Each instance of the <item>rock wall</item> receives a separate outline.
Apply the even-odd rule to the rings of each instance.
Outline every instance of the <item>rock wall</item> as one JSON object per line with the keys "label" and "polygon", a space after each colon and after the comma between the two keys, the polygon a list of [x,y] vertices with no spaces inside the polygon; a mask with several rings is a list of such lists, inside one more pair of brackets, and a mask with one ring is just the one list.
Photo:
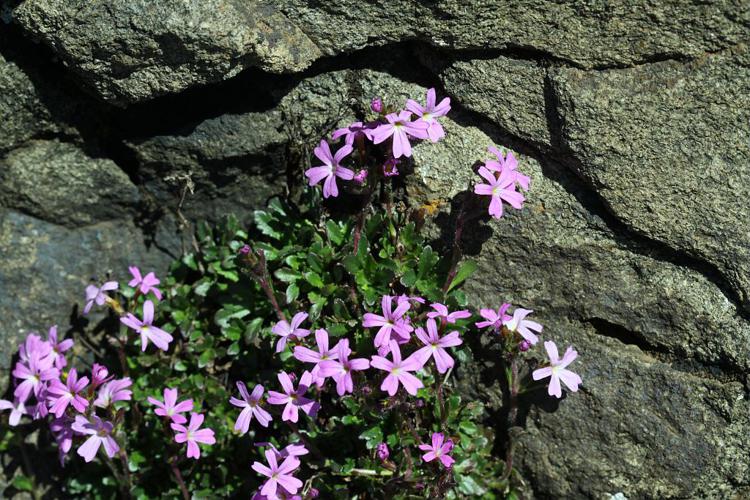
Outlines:
{"label": "rock wall", "polygon": [[[552,336],[577,345],[584,387],[558,406],[530,404],[519,454],[525,479],[538,498],[605,498],[620,491],[630,498],[739,498],[750,495],[748,382],[750,323],[750,10],[742,0],[661,2],[514,0],[264,2],[237,0],[98,0],[13,0],[0,7],[0,267],[0,365],[4,368],[21,335],[53,324],[70,325],[86,281],[124,272],[130,262],[161,271],[187,242],[190,220],[217,218],[230,211],[246,216],[273,194],[296,189],[315,142],[333,128],[361,115],[372,95],[397,103],[435,87],[454,102],[443,143],[415,147],[419,169],[407,188],[412,199],[439,202],[447,212],[471,184],[471,163],[484,158],[488,144],[504,145],[521,153],[521,169],[533,179],[525,211],[469,228],[466,245],[481,265],[469,292],[478,305],[495,305],[504,299],[534,310]],[[489,380],[474,389],[490,402],[497,401],[498,383]],[[450,215],[436,218],[435,231],[450,231]]]}

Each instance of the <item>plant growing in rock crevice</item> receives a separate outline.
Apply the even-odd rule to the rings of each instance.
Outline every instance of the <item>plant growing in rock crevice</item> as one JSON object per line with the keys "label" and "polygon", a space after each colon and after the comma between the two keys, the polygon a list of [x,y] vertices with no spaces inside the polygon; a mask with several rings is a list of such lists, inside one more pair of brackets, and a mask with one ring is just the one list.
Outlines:
{"label": "plant growing in rock crevice", "polygon": [[[19,350],[14,400],[0,403],[9,410],[13,426],[26,414],[37,424],[46,419],[57,442],[61,463],[74,470],[65,476],[64,492],[104,497],[118,490],[122,497],[166,495],[224,496],[255,491],[256,498],[407,497],[513,496],[517,482],[513,466],[514,443],[510,440],[504,460],[494,457],[484,405],[459,393],[453,375],[457,364],[472,364],[474,355],[464,337],[489,334],[499,350],[507,380],[507,425],[517,426],[518,395],[543,385],[524,386],[526,371],[534,381],[549,378],[548,394],[561,398],[561,383],[574,392],[582,380],[567,368],[578,354],[569,347],[561,359],[553,341],[544,342],[550,362],[540,367],[532,362],[543,326],[528,318],[532,311],[503,304],[497,309],[473,311],[460,287],[476,269],[471,261],[462,262],[461,237],[465,224],[483,213],[502,218],[505,203],[520,210],[529,184],[512,153],[489,147],[493,157],[478,169],[484,181],[474,187],[475,196],[459,209],[452,246],[441,256],[420,235],[427,208],[409,208],[392,181],[417,167],[410,161],[412,140],[438,141],[445,135],[438,119],[450,110],[449,98],[438,102],[430,89],[425,106],[409,99],[404,111],[373,100],[371,120],[354,123],[331,134],[342,143],[334,147],[324,138],[313,152],[320,163],[304,172],[311,187],[296,205],[276,198],[254,217],[253,238],[232,216],[220,227],[199,226],[197,234],[198,249],[175,262],[165,282],[132,266],[128,285],[112,281],[87,287],[85,312],[102,305],[120,325],[107,333],[102,363],[90,366],[90,380],[73,369],[70,342],[31,334]],[[97,481],[101,465],[109,469],[115,481]],[[84,468],[72,458],[72,449],[92,467]],[[77,360],[87,365],[90,354]]]}

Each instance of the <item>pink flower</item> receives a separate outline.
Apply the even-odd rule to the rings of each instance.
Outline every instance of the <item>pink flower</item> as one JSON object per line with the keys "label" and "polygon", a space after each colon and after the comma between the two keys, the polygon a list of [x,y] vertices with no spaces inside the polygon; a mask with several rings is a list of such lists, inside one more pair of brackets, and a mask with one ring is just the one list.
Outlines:
{"label": "pink flower", "polygon": [[35,334],[30,333],[19,347],[19,360],[27,365],[33,353],[39,361],[46,365],[48,361],[54,364],[55,353],[50,342],[41,340],[41,337]]}
{"label": "pink flower", "polygon": [[395,158],[388,158],[383,165],[383,173],[385,177],[392,177],[400,175],[397,166],[401,161]]}
{"label": "pink flower", "polygon": [[407,340],[414,328],[406,322],[403,316],[411,307],[408,301],[398,302],[395,310],[393,310],[393,297],[388,295],[384,295],[381,303],[383,314],[382,316],[371,313],[364,313],[362,325],[366,328],[380,327],[374,340],[375,347],[388,346],[391,339],[391,334],[394,333],[403,339]]}
{"label": "pink flower", "polygon": [[300,407],[307,414],[314,417],[319,407],[318,403],[308,398],[304,397],[308,389],[312,385],[313,379],[311,373],[305,370],[301,378],[297,389],[294,389],[292,381],[287,373],[281,371],[278,375],[278,379],[285,393],[281,393],[274,391],[269,391],[268,403],[275,405],[285,405],[282,415],[282,421],[298,422],[298,411]]}
{"label": "pink flower", "polygon": [[302,322],[306,320],[308,316],[308,314],[304,312],[299,312],[292,317],[291,324],[285,320],[279,321],[272,329],[272,333],[281,336],[276,345],[276,353],[281,352],[285,348],[288,338],[291,337],[302,338],[310,334],[310,330],[299,328]]}
{"label": "pink flower", "polygon": [[336,383],[338,396],[353,392],[353,386],[352,371],[359,371],[366,370],[370,365],[369,361],[363,358],[347,359],[350,352],[348,339],[342,339],[338,345],[338,353],[337,360],[322,361],[320,364],[320,375],[324,377],[332,377]]}
{"label": "pink flower", "polygon": [[139,333],[141,337],[142,351],[146,350],[149,341],[151,341],[160,349],[165,351],[168,350],[169,344],[173,339],[172,335],[157,327],[153,326],[154,312],[154,306],[152,301],[146,300],[143,305],[143,320],[140,320],[130,312],[120,319],[122,323]]}
{"label": "pink flower", "polygon": [[388,459],[390,454],[389,449],[386,443],[382,442],[377,445],[376,449],[376,453],[378,457],[381,461],[384,461]]}
{"label": "pink flower", "polygon": [[537,343],[539,339],[537,335],[532,332],[532,330],[540,334],[543,328],[541,324],[524,318],[534,311],[520,308],[516,308],[511,319],[503,321],[503,324],[507,329],[513,332],[517,332],[525,339],[533,345]]}
{"label": "pink flower", "polygon": [[371,110],[377,113],[381,113],[383,110],[383,102],[381,98],[377,97],[371,100],[371,104],[370,106]]}
{"label": "pink flower", "polygon": [[130,266],[129,270],[133,278],[128,284],[129,286],[134,288],[138,287],[141,294],[145,296],[151,291],[158,300],[162,300],[162,293],[156,286],[160,284],[160,280],[156,276],[154,272],[150,272],[144,277],[142,277],[141,272],[137,266]]}
{"label": "pink flower", "polygon": [[106,383],[99,389],[97,397],[93,405],[102,408],[106,408],[118,401],[130,401],[132,396],[132,391],[127,388],[132,387],[132,382],[130,378],[126,377],[125,378],[111,381]]}
{"label": "pink flower", "polygon": [[339,352],[338,347],[339,344],[329,349],[329,341],[328,332],[324,329],[318,329],[315,333],[316,341],[318,348],[317,352],[303,346],[296,346],[294,349],[294,357],[300,361],[310,363],[316,363],[311,373],[316,384],[321,387],[325,380],[325,376],[321,376],[320,371],[320,362],[327,360],[333,360],[338,359]]}
{"label": "pink flower", "polygon": [[183,443],[187,442],[187,458],[199,459],[201,453],[198,443],[211,445],[215,444],[214,430],[208,428],[200,429],[204,419],[204,415],[195,413],[191,413],[190,421],[187,427],[181,424],[175,423],[170,424],[172,429],[176,432],[175,439],[176,443]]}
{"label": "pink flower", "polygon": [[90,420],[80,415],[77,415],[74,422],[71,427],[75,432],[91,436],[78,448],[77,453],[84,458],[85,462],[89,462],[93,460],[101,446],[103,445],[107,456],[111,458],[119,451],[119,447],[111,435],[113,428],[112,423],[103,420],[96,415],[92,415]]}
{"label": "pink flower", "polygon": [[[331,136],[333,140],[335,140],[343,136],[345,137],[345,144],[352,145],[357,137],[365,137],[370,138],[372,132],[372,128],[370,124],[364,124],[361,122],[354,122],[346,127],[335,130]],[[324,161],[321,157],[322,162]]]}
{"label": "pink flower", "polygon": [[482,328],[491,327],[496,331],[500,329],[505,321],[510,320],[512,317],[506,313],[507,309],[512,305],[508,303],[504,303],[497,311],[490,309],[480,309],[480,315],[487,321],[481,321],[476,323],[477,328]]}
{"label": "pink flower", "polygon": [[356,183],[361,185],[364,184],[367,178],[368,174],[367,170],[363,169],[362,169],[354,176],[353,181]]}
{"label": "pink flower", "polygon": [[425,346],[416,351],[414,354],[420,357],[424,365],[433,356],[439,373],[444,373],[454,366],[454,361],[444,348],[449,347],[453,347],[463,344],[458,331],[453,331],[441,338],[439,337],[436,323],[434,319],[428,319],[426,323],[427,329],[427,333],[421,328],[417,328],[415,333],[419,339]]}
{"label": "pink flower", "polygon": [[72,427],[74,419],[64,416],[61,418],[56,418],[50,422],[50,430],[58,446],[59,459],[61,465],[64,465],[64,459],[72,447],[74,434]]}
{"label": "pink flower", "polygon": [[163,390],[164,403],[152,397],[147,398],[148,402],[157,407],[154,414],[169,418],[175,423],[182,424],[188,420],[181,413],[193,411],[193,399],[177,402],[178,394],[178,389],[166,388]]}
{"label": "pink flower", "polygon": [[17,399],[13,402],[6,400],[0,400],[0,411],[5,410],[11,410],[9,418],[9,426],[17,426],[19,423],[22,415],[28,415],[27,411],[23,402]]}
{"label": "pink flower", "polygon": [[423,444],[419,445],[419,449],[427,452],[422,457],[425,462],[429,462],[438,458],[446,468],[450,468],[455,461],[449,454],[453,448],[453,443],[451,439],[446,440],[443,433],[432,433],[432,445]]}
{"label": "pink flower", "polygon": [[236,384],[242,398],[241,400],[234,397],[229,398],[231,404],[242,409],[235,423],[234,429],[244,434],[248,432],[250,423],[254,415],[258,421],[262,426],[267,427],[272,420],[272,416],[267,411],[260,407],[260,403],[263,397],[264,391],[264,387],[259,384],[254,387],[252,394],[248,394],[247,388],[243,382],[239,381]]}
{"label": "pink flower", "polygon": [[412,154],[412,149],[409,141],[409,137],[420,139],[427,139],[428,135],[427,131],[429,124],[421,120],[411,122],[411,113],[408,111],[401,111],[398,115],[394,113],[386,115],[386,119],[388,123],[379,125],[372,134],[373,144],[379,144],[392,137],[393,141],[392,149],[394,158],[398,158],[402,156],[410,157]]}
{"label": "pink flower", "polygon": [[322,166],[313,167],[307,170],[304,174],[308,177],[310,186],[318,184],[321,180],[325,179],[323,190],[323,198],[334,197],[338,197],[338,188],[336,182],[336,177],[346,180],[352,180],[354,176],[354,172],[347,168],[341,166],[340,162],[353,151],[352,144],[347,143],[333,155],[328,144],[325,140],[321,140],[320,145],[314,149],[315,156],[323,162]]}
{"label": "pink flower", "polygon": [[94,363],[92,367],[92,386],[95,388],[106,382],[113,377],[109,376],[108,370],[105,366],[95,363]]}
{"label": "pink flower", "polygon": [[575,373],[565,368],[576,359],[578,354],[572,347],[568,347],[562,359],[559,359],[557,345],[552,341],[545,341],[544,345],[550,361],[550,366],[537,369],[532,374],[533,380],[539,380],[550,376],[548,391],[549,395],[561,398],[561,390],[560,381],[561,379],[572,392],[576,392],[582,381],[581,377]]}
{"label": "pink flower", "polygon": [[524,196],[515,190],[515,177],[512,171],[508,170],[503,170],[498,177],[484,166],[479,168],[479,173],[488,183],[475,185],[474,192],[480,195],[487,195],[491,197],[489,209],[489,214],[497,219],[503,216],[503,206],[502,201],[506,202],[514,208],[519,209],[523,208]]}
{"label": "pink flower", "polygon": [[292,456],[287,457],[279,466],[275,450],[266,450],[265,455],[268,466],[256,461],[252,465],[252,469],[258,473],[268,478],[260,490],[261,495],[271,498],[276,496],[278,487],[282,488],[293,495],[303,486],[302,482],[291,474],[299,467],[300,463],[298,459]]}
{"label": "pink flower", "polygon": [[22,402],[26,402],[32,391],[36,397],[39,397],[45,387],[47,382],[59,378],[59,370],[53,367],[54,358],[44,354],[45,350],[34,350],[26,353],[28,357],[26,362],[18,361],[12,374],[16,379],[22,382],[14,389],[14,397]]}
{"label": "pink flower", "polygon": [[89,379],[85,377],[78,378],[76,368],[69,371],[65,385],[58,379],[52,380],[47,389],[47,394],[49,409],[53,413],[59,418],[64,414],[67,408],[71,403],[78,412],[83,413],[88,406],[89,402],[82,396],[78,394],[88,385]]}
{"label": "pink flower", "polygon": [[104,304],[108,297],[104,292],[117,289],[119,285],[116,281],[111,281],[104,283],[101,287],[97,287],[94,285],[90,285],[86,287],[86,303],[83,310],[83,315],[88,314],[94,303],[100,306]]}
{"label": "pink flower", "polygon": [[61,369],[67,365],[67,361],[63,353],[71,348],[74,343],[72,339],[67,339],[58,341],[57,330],[57,326],[55,325],[50,328],[48,335],[48,340],[55,357],[54,364],[56,368]]}
{"label": "pink flower", "polygon": [[417,371],[422,368],[423,364],[420,357],[415,353],[402,362],[400,349],[397,343],[393,339],[390,343],[390,352],[394,361],[392,361],[380,356],[373,356],[371,362],[371,366],[389,372],[381,386],[381,390],[388,392],[389,396],[394,396],[398,390],[399,384],[403,385],[407,392],[412,395],[416,395],[419,388],[424,387],[422,382],[416,377],[409,372]]}
{"label": "pink flower", "polygon": [[426,103],[424,107],[412,99],[407,100],[406,109],[411,112],[420,117],[421,120],[428,124],[427,132],[429,139],[433,142],[437,142],[446,135],[441,125],[435,118],[445,116],[450,110],[450,98],[446,97],[440,103],[436,105],[436,93],[434,88],[427,90]]}
{"label": "pink flower", "polygon": [[427,318],[442,318],[448,323],[454,324],[457,320],[471,317],[471,313],[467,310],[462,310],[450,313],[445,305],[438,303],[434,303],[430,306],[436,311],[427,313]]}
{"label": "pink flower", "polygon": [[501,172],[505,170],[511,171],[515,181],[524,191],[528,191],[529,187],[530,179],[529,177],[517,171],[518,164],[517,160],[510,150],[505,157],[502,152],[493,146],[489,146],[488,151],[497,157],[497,161],[491,160],[486,161],[485,164],[488,169],[492,171]]}

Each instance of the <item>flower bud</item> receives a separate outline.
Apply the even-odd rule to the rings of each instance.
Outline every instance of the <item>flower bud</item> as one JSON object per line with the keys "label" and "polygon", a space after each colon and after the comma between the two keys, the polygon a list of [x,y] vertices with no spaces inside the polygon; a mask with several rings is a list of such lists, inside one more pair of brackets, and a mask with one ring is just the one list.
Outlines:
{"label": "flower bud", "polygon": [[371,100],[371,110],[377,113],[381,113],[383,110],[383,102],[381,98],[377,97]]}
{"label": "flower bud", "polygon": [[311,488],[308,493],[307,498],[312,498],[310,499],[317,498],[318,498],[320,494],[319,490],[315,488]]}
{"label": "flower bud", "polygon": [[524,352],[528,351],[530,349],[531,345],[527,340],[524,340],[518,345],[519,351]]}
{"label": "flower bud", "polygon": [[376,451],[378,458],[382,461],[384,461],[388,459],[390,454],[389,449],[386,443],[379,443],[377,446]]}
{"label": "flower bud", "polygon": [[249,245],[247,244],[244,245],[244,246],[239,249],[238,253],[242,255],[247,255],[250,253],[251,249]]}
{"label": "flower bud", "polygon": [[367,178],[368,174],[367,170],[363,169],[362,169],[354,176],[353,180],[358,184],[363,184]]}
{"label": "flower bud", "polygon": [[95,363],[94,363],[92,367],[92,386],[96,387],[107,381],[109,375],[108,370],[105,366]]}

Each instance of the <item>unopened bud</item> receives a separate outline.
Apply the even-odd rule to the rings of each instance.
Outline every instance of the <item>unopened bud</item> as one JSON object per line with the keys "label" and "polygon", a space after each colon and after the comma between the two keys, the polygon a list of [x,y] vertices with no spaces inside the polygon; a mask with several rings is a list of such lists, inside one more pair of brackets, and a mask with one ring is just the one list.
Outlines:
{"label": "unopened bud", "polygon": [[518,345],[519,351],[524,352],[528,351],[530,349],[531,345],[529,341],[525,340]]}
{"label": "unopened bud", "polygon": [[377,113],[381,113],[383,110],[383,102],[381,98],[377,97],[371,100],[371,110]]}
{"label": "unopened bud", "polygon": [[240,248],[238,253],[242,255],[247,255],[250,253],[251,249],[249,245],[247,244],[244,245],[244,246]]}
{"label": "unopened bud", "polygon": [[390,454],[389,449],[386,443],[379,443],[377,446],[376,451],[378,458],[382,461],[384,461],[388,459]]}
{"label": "unopened bud", "polygon": [[367,178],[368,174],[367,170],[362,169],[354,176],[353,180],[358,184],[363,184]]}

